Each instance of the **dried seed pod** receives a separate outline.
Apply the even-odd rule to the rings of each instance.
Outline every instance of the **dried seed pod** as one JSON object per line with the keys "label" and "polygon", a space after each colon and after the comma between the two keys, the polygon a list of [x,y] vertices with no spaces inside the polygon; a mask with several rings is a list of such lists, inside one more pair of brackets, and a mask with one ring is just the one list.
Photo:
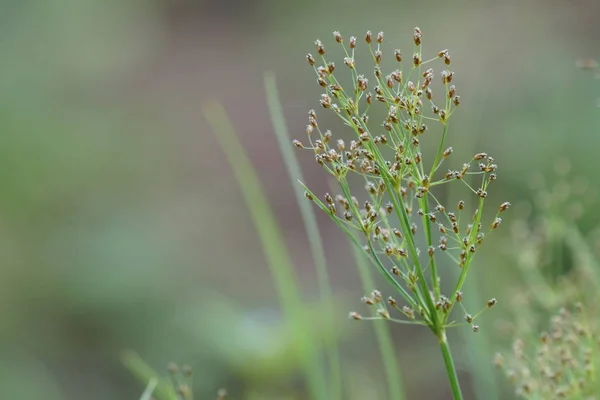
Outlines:
{"label": "dried seed pod", "polygon": [[402,60],[402,55],[400,50],[398,49],[397,48],[394,52],[396,60],[399,62],[403,61]]}
{"label": "dried seed pod", "polygon": [[319,55],[323,55],[325,54],[325,50],[323,45],[321,41],[317,39],[315,42],[315,44],[317,51]]}
{"label": "dried seed pod", "polygon": [[340,33],[341,32],[335,31],[333,33],[335,39],[337,43],[342,43],[343,41],[343,39]]}
{"label": "dried seed pod", "polygon": [[415,45],[419,46],[421,44],[422,40],[422,33],[419,27],[415,27],[414,29],[413,38]]}

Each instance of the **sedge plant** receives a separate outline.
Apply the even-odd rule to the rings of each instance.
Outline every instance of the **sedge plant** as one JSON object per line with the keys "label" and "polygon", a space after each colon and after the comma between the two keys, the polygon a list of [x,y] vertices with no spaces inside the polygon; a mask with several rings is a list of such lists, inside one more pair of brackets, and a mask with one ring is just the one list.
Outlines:
{"label": "sedge plant", "polygon": [[[422,32],[417,26],[413,33],[414,49],[406,61],[401,50],[392,51],[391,59],[398,67],[389,73],[384,72],[384,34],[367,32],[364,38],[373,67],[363,73],[359,72],[362,64],[356,51],[359,40],[354,36],[345,41],[339,32],[334,32],[334,38],[344,55],[340,68],[333,62],[320,39],[315,42],[316,55],[308,54],[306,59],[317,75],[317,82],[324,92],[320,98],[321,108],[338,116],[354,138],[346,141],[321,125],[314,110],[309,110],[309,123],[306,128],[307,140],[293,140],[295,147],[311,150],[315,160],[333,179],[339,193],[318,195],[303,185],[306,197],[330,217],[388,281],[394,294],[387,297],[378,289],[361,299],[365,304],[376,308],[376,317],[364,317],[357,312],[351,312],[350,317],[357,320],[381,319],[394,322],[426,326],[435,335],[441,351],[454,399],[463,399],[456,367],[447,338],[447,328],[469,324],[474,332],[478,332],[477,315],[496,304],[494,297],[473,314],[468,313],[461,302],[464,296],[462,289],[477,253],[489,233],[502,223],[501,214],[511,205],[507,201],[495,208],[495,215],[490,221],[484,222],[484,208],[490,184],[497,178],[497,166],[486,152],[477,153],[465,163],[455,164],[451,158],[453,151],[446,143],[450,119],[462,101],[453,82],[455,74],[449,68],[451,61],[449,50],[442,50],[429,59],[423,55]],[[456,204],[443,204],[444,188],[449,185],[461,185],[465,198]],[[436,80],[433,65],[440,62],[442,69]],[[434,150],[428,156],[425,142],[432,141]],[[447,268],[458,268],[459,274],[444,273]],[[343,76],[352,83],[346,86]],[[468,209],[471,201],[477,206]]]}

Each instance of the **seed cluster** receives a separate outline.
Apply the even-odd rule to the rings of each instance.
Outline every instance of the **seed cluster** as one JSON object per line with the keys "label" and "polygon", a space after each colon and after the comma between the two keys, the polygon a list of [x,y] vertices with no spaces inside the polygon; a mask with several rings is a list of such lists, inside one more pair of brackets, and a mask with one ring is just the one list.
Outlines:
{"label": "seed cluster", "polygon": [[[483,152],[475,154],[469,161],[444,172],[442,166],[449,163],[454,149],[445,145],[449,120],[462,101],[453,82],[456,73],[448,68],[452,60],[448,49],[441,50],[432,58],[424,59],[421,48],[424,34],[418,27],[413,30],[414,51],[405,61],[402,50],[396,49],[391,57],[398,67],[387,74],[382,68],[384,34],[367,32],[363,39],[369,50],[373,64],[371,77],[359,72],[355,52],[359,39],[351,36],[347,42],[338,31],[333,33],[334,40],[344,51],[343,68],[352,78],[352,87],[343,87],[335,75],[340,72],[334,63],[328,59],[324,44],[319,40],[315,41],[316,55],[308,54],[305,60],[314,68],[318,84],[324,91],[319,98],[322,109],[333,111],[355,135],[349,142],[334,138],[332,131],[321,126],[315,110],[309,110],[306,131],[308,141],[293,140],[295,147],[311,150],[317,163],[338,182],[340,193],[319,196],[306,188],[305,196],[324,211],[351,239],[356,240],[356,233],[363,237],[361,245],[368,256],[402,297],[402,305],[390,297],[386,303],[377,290],[362,300],[367,305],[380,305],[379,317],[392,320],[385,304],[397,309],[410,321],[423,324],[438,332],[447,326],[450,313],[462,297],[461,289],[474,256],[489,232],[498,228],[503,220],[499,215],[510,207],[508,201],[501,204],[491,222],[483,223],[483,208],[491,182],[496,180],[498,167],[493,157]],[[463,268],[451,294],[442,294],[437,257],[441,257]],[[442,204],[436,195],[438,187],[451,183],[464,185],[467,197],[456,204]],[[432,160],[427,162],[421,149],[422,140],[433,135],[438,144],[438,150]],[[358,196],[355,184],[349,180],[352,174],[363,180],[364,193]],[[377,107],[383,108],[385,117],[374,122],[370,117]],[[435,69],[429,66],[440,61],[443,67],[437,79]],[[465,319],[477,331],[473,315]],[[440,128],[441,134],[430,132],[434,123]],[[363,319],[358,313],[350,313],[353,319]],[[420,245],[423,238],[426,245],[424,249]],[[476,203],[475,208],[466,204]]]}
{"label": "seed cluster", "polygon": [[509,381],[515,386],[517,395],[526,399],[595,399],[596,385],[594,377],[594,369],[597,359],[599,339],[597,330],[592,328],[587,322],[588,317],[579,303],[574,313],[570,312],[563,308],[551,319],[549,330],[540,335],[537,342],[528,347],[523,340],[518,339],[514,341],[512,354],[506,358],[501,354],[497,354],[494,361],[495,365],[504,371]]}

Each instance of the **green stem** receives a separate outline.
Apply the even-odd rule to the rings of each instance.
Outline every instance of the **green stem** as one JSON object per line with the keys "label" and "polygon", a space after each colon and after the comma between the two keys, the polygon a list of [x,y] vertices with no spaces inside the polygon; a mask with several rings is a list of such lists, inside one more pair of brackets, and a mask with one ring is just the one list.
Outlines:
{"label": "green stem", "polygon": [[453,399],[456,400],[462,400],[463,398],[457,373],[454,362],[447,339],[446,333],[443,328],[438,335],[438,339],[444,360],[445,365],[451,387]]}

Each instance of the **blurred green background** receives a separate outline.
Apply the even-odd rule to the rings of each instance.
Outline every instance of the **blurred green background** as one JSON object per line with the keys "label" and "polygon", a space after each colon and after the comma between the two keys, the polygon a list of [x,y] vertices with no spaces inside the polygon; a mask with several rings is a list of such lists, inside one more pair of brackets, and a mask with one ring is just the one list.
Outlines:
{"label": "blurred green background", "polygon": [[[302,398],[292,337],[282,323],[274,287],[257,237],[232,172],[201,111],[206,100],[223,102],[261,179],[293,257],[298,280],[308,301],[316,294],[316,277],[306,235],[266,108],[262,72],[273,69],[277,77],[288,127],[294,137],[302,138],[308,109],[318,107],[319,86],[303,58],[318,37],[332,47],[332,30],[361,37],[366,30],[385,31],[388,47],[410,48],[413,26],[423,29],[426,53],[449,47],[462,103],[450,130],[449,142],[462,158],[476,151],[489,151],[500,165],[500,177],[491,198],[516,204],[532,199],[528,184],[535,173],[552,180],[556,159],[570,158],[574,175],[586,177],[594,188],[600,184],[597,172],[600,82],[574,65],[579,57],[600,57],[600,5],[596,0],[466,1],[397,1],[149,0],[0,0],[0,255],[0,388],[4,399],[138,399],[145,386],[120,363],[119,353],[131,348],[163,374],[169,361],[191,364],[195,372],[194,386],[199,399],[214,399],[217,389],[224,386],[237,399]],[[381,398],[376,389],[385,385],[370,323],[352,323],[346,313],[360,307],[361,287],[346,239],[324,215],[318,215],[338,307],[337,325],[347,385],[361,398]],[[450,396],[436,344],[416,328],[393,325],[392,330],[409,398],[445,399]],[[509,296],[513,275],[507,228],[477,261],[473,279],[483,298]],[[300,155],[306,180],[318,193],[327,191],[327,182],[310,155]],[[468,364],[471,344],[456,335],[454,350],[463,365]],[[482,331],[494,329],[492,311],[481,320]],[[468,398],[475,398],[469,387],[469,367],[461,367]],[[593,212],[582,223],[589,229],[599,221]],[[316,309],[315,322],[324,316]]]}

